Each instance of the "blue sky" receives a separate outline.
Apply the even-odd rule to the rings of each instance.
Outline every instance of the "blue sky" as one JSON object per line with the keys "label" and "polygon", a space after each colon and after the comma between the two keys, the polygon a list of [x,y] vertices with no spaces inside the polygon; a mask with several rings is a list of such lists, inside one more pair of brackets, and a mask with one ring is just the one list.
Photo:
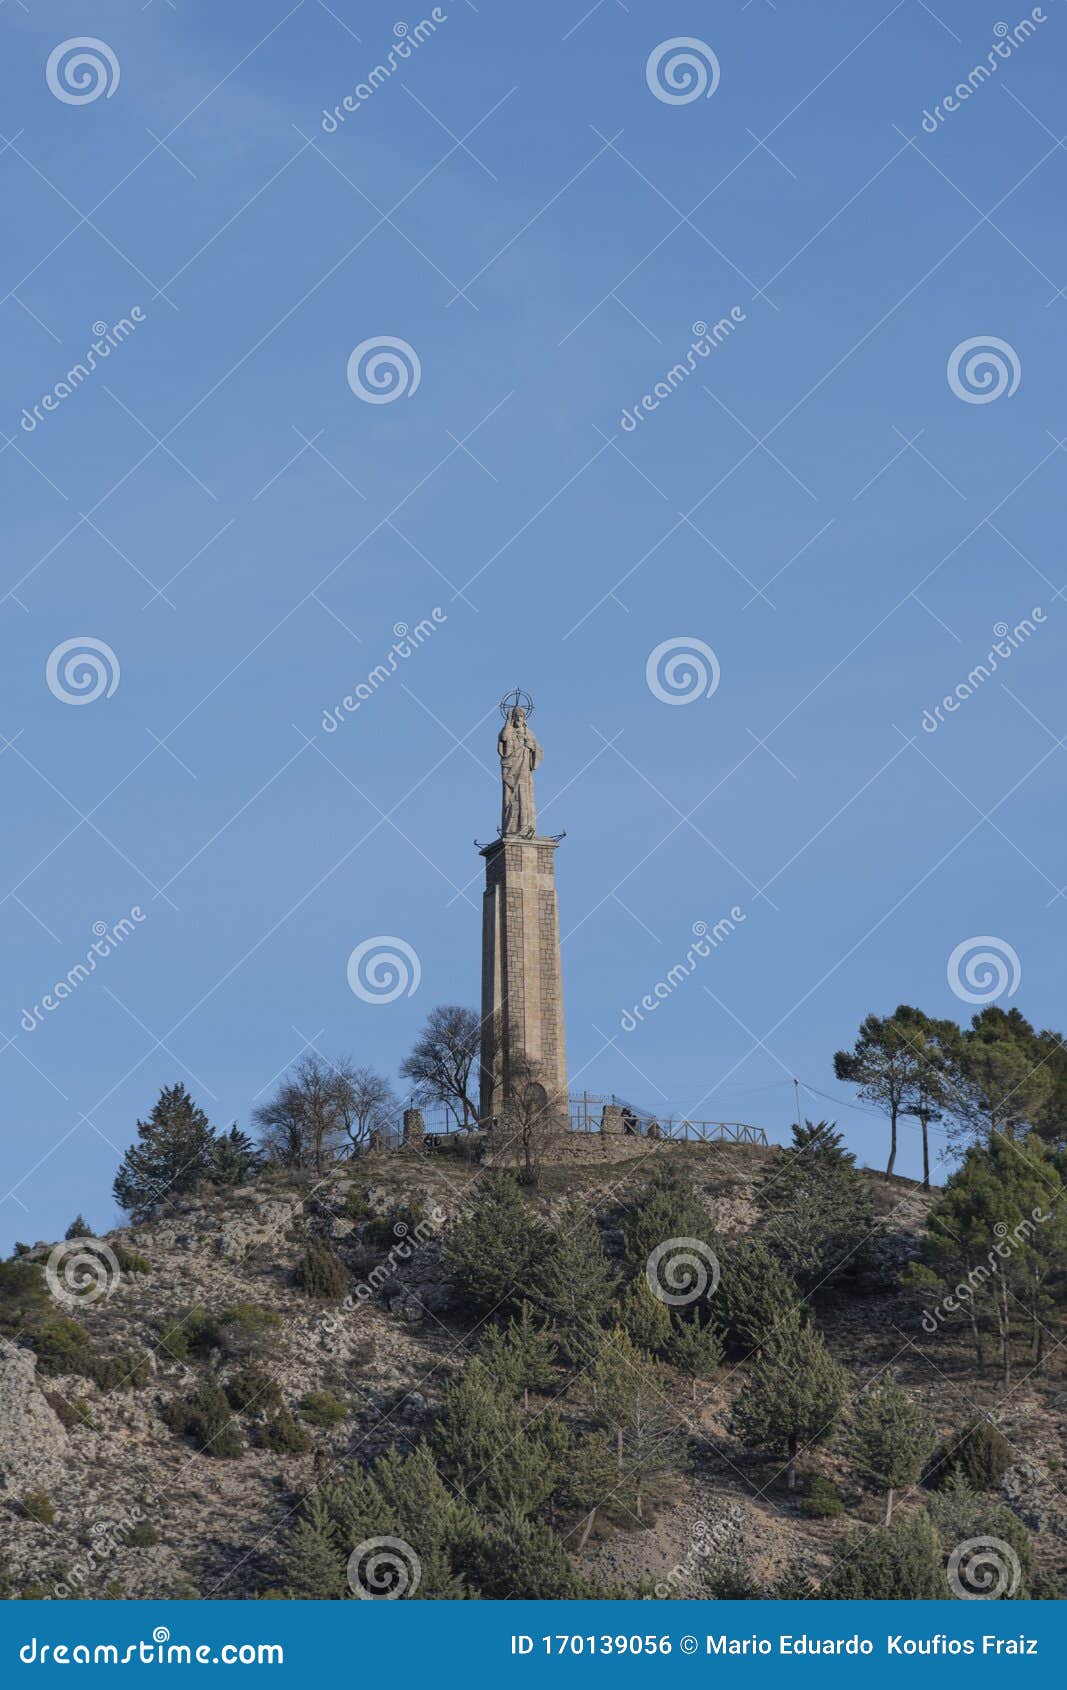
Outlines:
{"label": "blue sky", "polygon": [[[480,840],[497,825],[496,700],[517,683],[535,696],[543,827],[567,835],[557,856],[572,1083],[658,1107],[788,1130],[793,1076],[837,1098],[831,1059],[865,1014],[906,1000],[964,1018],[945,966],[963,940],[988,934],[1019,958],[1016,1004],[1040,1025],[1062,1025],[1062,629],[1067,160],[1057,138],[1067,27],[1060,1],[956,110],[922,121],[1021,18],[953,0],[802,0],[790,5],[447,4],[441,20],[331,133],[321,122],[425,15],[337,3],[11,4],[3,8],[2,496],[5,514],[2,703],[3,1241],[55,1237],[79,1208],[101,1229],[117,1220],[109,1189],[119,1155],[163,1084],[183,1077],[219,1125],[241,1122],[306,1043],[394,1072],[433,1003],[478,1001]],[[404,939],[422,969],[415,994],[368,1004],[348,988],[349,952],[379,934]],[[670,639],[711,647],[721,674],[714,695],[668,706],[646,681],[649,653]],[[418,386],[384,405],[361,401],[345,375],[354,347],[388,336],[414,349]],[[107,646],[112,692],[74,707],[47,684],[49,653],[85,635]],[[712,96],[665,102],[645,72],[663,42],[701,41],[720,70]],[[45,77],[54,47],[89,34],[111,49],[110,94],[71,104]],[[734,905],[746,919],[633,1033],[621,1018]],[[145,918],[67,999],[26,1031],[24,1014],[136,905]],[[994,336],[1011,391],[962,399],[947,377],[956,348]],[[932,734],[922,717],[1036,607],[1045,619]],[[436,606],[436,631],[331,735],[321,721]],[[631,430],[619,421],[734,306],[735,330]],[[135,306],[144,319],[30,430],[34,406]],[[808,1093],[805,1112],[836,1114],[863,1161],[884,1158],[882,1122]]]}

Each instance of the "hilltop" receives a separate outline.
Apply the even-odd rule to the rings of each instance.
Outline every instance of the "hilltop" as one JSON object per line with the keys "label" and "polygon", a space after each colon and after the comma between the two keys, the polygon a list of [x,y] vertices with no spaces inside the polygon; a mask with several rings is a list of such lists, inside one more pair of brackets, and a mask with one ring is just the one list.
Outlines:
{"label": "hilltop", "polygon": [[[0,1562],[10,1595],[253,1597],[283,1586],[278,1548],[317,1485],[394,1447],[411,1451],[434,1425],[449,1386],[467,1365],[484,1325],[460,1305],[443,1258],[444,1239],[477,1194],[484,1171],[460,1154],[374,1152],[315,1176],[274,1169],[244,1187],[183,1195],[140,1224],[111,1233],[105,1291],[74,1303],[55,1303],[42,1270],[56,1248],[43,1242],[4,1268],[0,1362]],[[780,1459],[745,1448],[732,1415],[756,1364],[727,1356],[717,1373],[693,1386],[667,1365],[662,1372],[686,1421],[687,1462],[666,1482],[646,1520],[621,1507],[601,1510],[583,1546],[575,1517],[555,1522],[579,1574],[617,1593],[640,1592],[668,1580],[670,1594],[694,1594],[707,1542],[770,1586],[790,1564],[819,1580],[845,1530],[881,1519],[881,1501],[860,1489],[835,1443],[801,1453],[801,1491],[785,1492]],[[864,1172],[860,1175],[876,1212],[876,1239],[860,1271],[819,1291],[815,1320],[853,1395],[888,1367],[946,1438],[992,1409],[1012,1455],[997,1492],[1030,1531],[1042,1575],[1054,1580],[1063,1564],[1067,1507],[1058,1487],[1065,1403],[1061,1349],[1006,1394],[996,1378],[977,1378],[965,1328],[950,1325],[927,1335],[899,1273],[918,1252],[933,1192]],[[757,1215],[756,1191],[788,1154],[777,1147],[645,1143],[627,1162],[561,1160],[546,1166],[522,1202],[551,1230],[574,1199],[594,1218],[608,1263],[622,1267],[625,1222],[666,1164],[688,1173],[715,1237],[727,1245],[749,1234]],[[181,1409],[203,1385],[229,1389],[236,1443],[225,1459],[206,1451]],[[533,1415],[551,1400],[574,1428],[590,1422],[588,1379],[562,1370],[553,1384],[528,1398]],[[837,1486],[845,1511],[808,1519],[800,1500],[814,1475]],[[333,1296],[308,1295],[308,1248],[343,1271]]]}

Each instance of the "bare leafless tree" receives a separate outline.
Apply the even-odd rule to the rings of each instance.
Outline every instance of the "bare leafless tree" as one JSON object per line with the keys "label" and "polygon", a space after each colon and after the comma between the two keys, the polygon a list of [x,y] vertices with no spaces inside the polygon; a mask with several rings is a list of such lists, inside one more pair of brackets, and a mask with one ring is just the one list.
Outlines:
{"label": "bare leafless tree", "polygon": [[414,1082],[413,1097],[418,1104],[440,1103],[452,1110],[464,1128],[477,1126],[478,1112],[473,1097],[472,1069],[478,1057],[481,1035],[481,1022],[475,1011],[459,1005],[440,1005],[431,1011],[411,1053],[401,1065],[400,1074]]}
{"label": "bare leafless tree", "polygon": [[338,1109],[354,1155],[367,1144],[373,1132],[385,1133],[398,1112],[399,1103],[387,1080],[369,1067],[353,1065],[345,1060],[336,1067]]}
{"label": "bare leafless tree", "polygon": [[511,1080],[507,1097],[493,1126],[492,1139],[494,1158],[515,1162],[520,1170],[520,1180],[531,1185],[537,1185],[546,1146],[560,1132],[562,1123],[560,1100],[551,1097],[540,1077],[539,1065],[519,1056],[511,1061]]}
{"label": "bare leafless tree", "polygon": [[254,1118],[260,1133],[260,1143],[273,1161],[295,1168],[313,1168],[320,1176],[331,1161],[335,1160],[348,1133],[348,1121],[354,1120],[352,1064],[333,1064],[312,1050],[300,1058],[279,1085],[273,1097],[255,1111]]}

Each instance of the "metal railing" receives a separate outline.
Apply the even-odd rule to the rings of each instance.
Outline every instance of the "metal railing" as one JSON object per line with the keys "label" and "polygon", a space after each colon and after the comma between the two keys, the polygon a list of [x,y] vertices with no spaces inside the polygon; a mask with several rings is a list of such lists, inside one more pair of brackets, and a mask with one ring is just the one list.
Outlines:
{"label": "metal railing", "polygon": [[[712,1120],[694,1120],[682,1115],[659,1116],[630,1103],[615,1094],[600,1095],[583,1092],[569,1096],[569,1114],[571,1131],[583,1134],[600,1134],[604,1105],[621,1110],[623,1132],[636,1136],[692,1142],[726,1142],[767,1146],[769,1142],[765,1128],[750,1123]],[[423,1110],[425,1148],[433,1150],[446,1140],[465,1139],[468,1135],[451,1110]],[[400,1149],[402,1141],[402,1115],[385,1126],[383,1149]]]}
{"label": "metal railing", "polygon": [[606,1096],[584,1092],[569,1098],[571,1129],[576,1132],[600,1133],[604,1104],[621,1109],[625,1131],[637,1136],[699,1142],[729,1142],[767,1146],[769,1142],[764,1127],[742,1122],[695,1120],[682,1116],[660,1116],[644,1110],[613,1094]]}

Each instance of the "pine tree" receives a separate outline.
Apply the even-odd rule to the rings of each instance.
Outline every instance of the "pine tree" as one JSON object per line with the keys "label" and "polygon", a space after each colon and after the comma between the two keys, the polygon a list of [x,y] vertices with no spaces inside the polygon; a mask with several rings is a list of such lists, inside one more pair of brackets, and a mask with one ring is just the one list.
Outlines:
{"label": "pine tree", "polygon": [[889,1527],[848,1534],[839,1544],[832,1567],[820,1586],[817,1597],[826,1600],[934,1600],[949,1595],[944,1575],[941,1550],[934,1527],[924,1511],[919,1510],[899,1519]]}
{"label": "pine tree", "polygon": [[[1019,1563],[1020,1580],[1010,1594],[1019,1600],[1035,1594],[1030,1585],[1037,1568],[1030,1533],[1012,1509],[995,1497],[975,1491],[960,1474],[956,1474],[949,1480],[944,1489],[930,1499],[929,1514],[945,1558],[960,1544],[977,1539],[999,1539],[1014,1551]],[[1009,1595],[1010,1577],[1001,1595]]]}
{"label": "pine tree", "polygon": [[574,1446],[570,1468],[568,1500],[584,1512],[585,1516],[577,1548],[580,1554],[594,1525],[598,1510],[607,1499],[620,1496],[620,1483],[617,1448],[617,1441],[600,1430],[585,1435],[577,1440]]}
{"label": "pine tree", "polygon": [[524,1518],[548,1498],[554,1478],[549,1454],[528,1432],[518,1407],[501,1393],[494,1377],[476,1360],[447,1389],[442,1409],[432,1431],[432,1451],[442,1474],[451,1481],[462,1498],[480,1514],[515,1520]]}
{"label": "pine tree", "polygon": [[714,1227],[707,1209],[697,1193],[688,1170],[679,1163],[668,1160],[656,1168],[643,1196],[631,1209],[624,1223],[627,1257],[632,1268],[643,1273],[649,1257],[657,1247],[670,1239],[697,1239],[711,1246],[714,1242]]}
{"label": "pine tree", "polygon": [[526,1600],[559,1600],[572,1599],[582,1594],[580,1583],[559,1537],[548,1526],[524,1520],[496,1530],[471,1544],[470,1573],[484,1598],[496,1600],[520,1597]]}
{"label": "pine tree", "polygon": [[714,1600],[734,1601],[741,1600],[760,1600],[764,1595],[763,1589],[756,1579],[748,1558],[742,1553],[718,1555],[709,1563],[704,1575],[709,1597]]}
{"label": "pine tree", "polygon": [[942,1490],[957,1476],[972,1489],[978,1491],[994,1491],[1016,1458],[1010,1443],[991,1421],[983,1418],[975,1421],[961,1432],[955,1431],[934,1451],[923,1475],[923,1483],[929,1489]]}
{"label": "pine tree", "polygon": [[638,1348],[660,1358],[665,1357],[671,1345],[672,1333],[671,1317],[667,1305],[653,1294],[643,1273],[635,1279],[619,1303],[618,1322]]}
{"label": "pine tree", "polygon": [[228,1134],[220,1134],[213,1142],[209,1175],[213,1184],[224,1186],[236,1186],[244,1184],[255,1176],[262,1164],[262,1158],[250,1137],[233,1124]]}
{"label": "pine tree", "polygon": [[846,1394],[847,1378],[842,1368],[831,1358],[822,1336],[792,1315],[781,1321],[752,1370],[735,1407],[735,1416],[744,1441],[754,1447],[787,1452],[787,1483],[790,1491],[796,1487],[796,1457],[800,1442],[819,1442],[833,1429]]}
{"label": "pine tree", "polygon": [[688,1318],[676,1318],[668,1348],[668,1358],[678,1370],[691,1378],[693,1403],[697,1402],[699,1381],[710,1379],[717,1371],[723,1358],[723,1345],[716,1326],[710,1320],[702,1324],[698,1314]]}
{"label": "pine tree", "polygon": [[477,1352],[478,1360],[500,1383],[505,1391],[522,1393],[524,1408],[529,1409],[529,1390],[546,1390],[555,1380],[556,1347],[549,1333],[537,1324],[531,1304],[524,1299],[517,1319],[513,1317],[505,1328],[489,1326],[484,1331]]}
{"label": "pine tree", "polygon": [[68,1241],[83,1238],[90,1238],[95,1236],[93,1232],[79,1212],[66,1231],[64,1238]]}
{"label": "pine tree", "polygon": [[768,1593],[772,1599],[780,1601],[806,1601],[816,1597],[817,1593],[815,1584],[805,1571],[801,1562],[794,1560],[789,1561]]}
{"label": "pine tree", "polygon": [[892,1175],[896,1159],[899,1118],[905,1111],[920,1061],[909,1027],[899,1026],[892,1017],[879,1017],[871,1013],[862,1022],[852,1051],[838,1051],[833,1058],[836,1078],[858,1086],[860,1097],[884,1109],[890,1120],[890,1149],[886,1172],[887,1179]]}
{"label": "pine tree", "polygon": [[761,1237],[804,1292],[811,1292],[835,1278],[854,1274],[864,1263],[864,1249],[875,1230],[874,1204],[868,1185],[848,1157],[835,1154],[832,1146],[811,1148],[795,1144],[783,1152],[757,1191],[756,1199],[761,1215]]}
{"label": "pine tree", "polygon": [[551,1236],[548,1250],[531,1279],[530,1298],[549,1322],[564,1359],[574,1366],[587,1366],[597,1354],[603,1340],[603,1321],[609,1310],[614,1292],[614,1274],[602,1247],[596,1224],[581,1204],[572,1199],[566,1204],[557,1230]]}
{"label": "pine tree", "polygon": [[504,1172],[483,1175],[470,1212],[454,1224],[445,1243],[444,1258],[455,1290],[470,1309],[483,1314],[518,1309],[548,1250],[549,1234],[532,1215],[514,1178]]}
{"label": "pine tree", "polygon": [[182,1083],[163,1089],[147,1121],[137,1121],[138,1142],[127,1150],[112,1187],[116,1201],[136,1220],[142,1220],[162,1199],[188,1191],[209,1176],[215,1135],[205,1113],[194,1102]]}
{"label": "pine tree", "polygon": [[567,1423],[555,1407],[548,1407],[529,1421],[527,1429],[529,1435],[542,1451],[548,1464],[547,1487],[545,1501],[550,1524],[555,1530],[557,1507],[566,1505],[572,1489],[571,1481],[576,1448],[575,1440]]}
{"label": "pine tree", "polygon": [[846,1435],[846,1445],[857,1473],[863,1481],[884,1492],[886,1496],[885,1525],[891,1525],[895,1489],[917,1483],[936,1440],[935,1430],[920,1406],[894,1381],[888,1380],[862,1395],[854,1411],[852,1423]]}
{"label": "pine tree", "polygon": [[337,1527],[324,1500],[312,1492],[305,1505],[301,1516],[285,1539],[280,1559],[287,1595],[297,1599],[318,1600],[335,1600],[347,1594],[344,1573],[345,1562],[341,1552]]}
{"label": "pine tree", "polygon": [[991,1149],[998,1135],[1010,1140],[1024,1135],[1045,1119],[1056,1087],[1055,1067],[1048,1061],[1052,1053],[1017,1009],[1006,1011],[991,1003],[974,1015],[970,1029],[962,1034],[955,1054],[957,1059],[947,1101],[951,1135],[958,1142],[985,1141]]}
{"label": "pine tree", "polygon": [[[991,1330],[999,1343],[1003,1384],[1010,1386],[1014,1344],[1022,1333],[1029,1337],[1037,1372],[1042,1364],[1050,1299],[1067,1249],[1067,1204],[1060,1156],[1053,1155],[1036,1135],[1011,1141],[998,1131],[986,1147],[972,1146],[929,1210],[922,1262],[914,1265],[905,1277],[912,1290],[939,1309],[937,1319],[969,1324],[980,1373],[986,1368],[986,1336]],[[967,1294],[955,1295],[961,1283]]]}
{"label": "pine tree", "polygon": [[375,1533],[398,1536],[416,1549],[420,1562],[419,1598],[441,1600],[462,1598],[467,1594],[463,1577],[457,1569],[466,1567],[470,1540],[481,1528],[445,1484],[424,1441],[408,1456],[391,1447],[376,1462],[372,1470],[374,1484],[383,1512]]}
{"label": "pine tree", "polygon": [[836,1123],[823,1119],[816,1123],[806,1118],[803,1123],[797,1123],[792,1126],[792,1149],[827,1161],[856,1166],[856,1156],[845,1148],[843,1133],[836,1129]]}
{"label": "pine tree", "polygon": [[519,1393],[520,1359],[513,1344],[507,1336],[504,1328],[488,1324],[483,1328],[476,1350],[476,1359],[501,1391],[510,1399]]}
{"label": "pine tree", "polygon": [[594,1370],[597,1417],[615,1438],[618,1474],[630,1481],[634,1490],[636,1516],[643,1519],[643,1504],[652,1489],[666,1474],[678,1471],[685,1462],[686,1434],[684,1423],[671,1404],[661,1369],[633,1344],[622,1328],[615,1328],[603,1347]]}
{"label": "pine tree", "polygon": [[[477,1523],[449,1493],[435,1468],[425,1443],[408,1456],[390,1448],[368,1471],[354,1466],[340,1483],[324,1483],[303,1501],[298,1521],[283,1541],[278,1560],[287,1595],[333,1599],[355,1594],[350,1581],[349,1559],[358,1547],[380,1537],[396,1537],[411,1553],[398,1552],[398,1563],[408,1582],[406,1596],[437,1600],[463,1598],[468,1592],[453,1566],[463,1559],[471,1539],[480,1533]],[[351,1570],[351,1578],[367,1577],[368,1568],[357,1563]]]}
{"label": "pine tree", "polygon": [[905,1033],[911,1044],[916,1060],[910,1082],[906,1087],[901,1113],[919,1120],[921,1139],[924,1189],[930,1190],[929,1127],[952,1113],[953,1100],[963,1101],[961,1066],[963,1041],[959,1025],[948,1019],[934,1019],[911,1005],[898,1005],[892,1019]]}
{"label": "pine tree", "polygon": [[716,1321],[721,1324],[730,1347],[735,1354],[746,1356],[759,1352],[779,1321],[798,1309],[796,1283],[768,1248],[756,1239],[745,1239],[728,1247],[722,1256],[720,1279],[713,1304]]}

